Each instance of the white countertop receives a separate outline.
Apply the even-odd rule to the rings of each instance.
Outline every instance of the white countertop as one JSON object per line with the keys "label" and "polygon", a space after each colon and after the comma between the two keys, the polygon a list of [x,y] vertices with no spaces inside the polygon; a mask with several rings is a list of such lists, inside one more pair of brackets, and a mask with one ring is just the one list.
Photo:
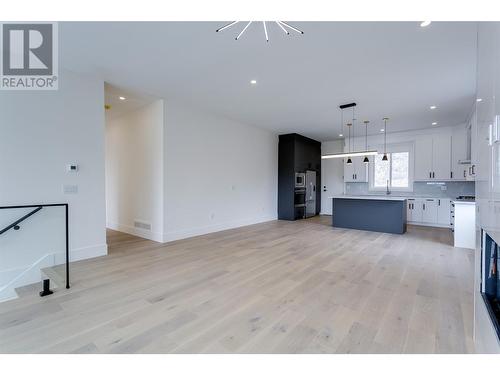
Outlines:
{"label": "white countertop", "polygon": [[453,200],[452,203],[456,205],[460,205],[458,204],[465,205],[474,205],[477,203],[474,201],[465,201],[457,200]]}
{"label": "white countertop", "polygon": [[350,199],[377,200],[381,200],[400,201],[404,201],[408,198],[407,197],[403,197],[379,195],[365,195],[361,196],[347,195],[335,195],[327,198],[332,199]]}

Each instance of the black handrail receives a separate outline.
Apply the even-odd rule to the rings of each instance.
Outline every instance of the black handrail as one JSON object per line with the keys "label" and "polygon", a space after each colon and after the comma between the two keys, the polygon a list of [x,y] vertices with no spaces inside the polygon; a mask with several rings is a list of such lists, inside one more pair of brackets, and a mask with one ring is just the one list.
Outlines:
{"label": "black handrail", "polygon": [[0,235],[12,228],[13,228],[26,219],[42,209],[44,207],[65,207],[65,234],[66,256],[66,289],[70,289],[69,278],[69,214],[69,205],[66,203],[60,203],[56,204],[43,204],[29,205],[7,206],[0,206],[0,209],[8,209],[31,208],[37,208],[0,231]]}
{"label": "black handrail", "polygon": [[13,230],[18,230],[19,228],[19,224],[26,219],[42,209],[41,205],[40,207],[38,207],[34,210],[30,212],[6,227],[4,229],[0,230],[0,235],[4,233],[13,228],[15,229]]}

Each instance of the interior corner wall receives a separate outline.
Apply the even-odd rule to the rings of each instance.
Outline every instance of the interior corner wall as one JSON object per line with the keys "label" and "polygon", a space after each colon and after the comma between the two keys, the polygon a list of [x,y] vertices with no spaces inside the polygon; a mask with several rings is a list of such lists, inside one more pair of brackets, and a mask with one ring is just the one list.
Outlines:
{"label": "interior corner wall", "polygon": [[167,101],[165,101],[165,154],[164,237],[165,242],[242,226],[273,220],[277,217],[278,136],[272,132],[240,123],[209,113],[192,109]]}
{"label": "interior corner wall", "polygon": [[164,109],[163,100],[158,100],[136,109],[106,120],[106,215],[107,227],[113,229],[139,236],[159,242],[163,242],[163,145]]}
{"label": "interior corner wall", "polygon": [[[72,261],[107,254],[105,226],[104,153],[104,85],[103,81],[61,70],[59,71],[59,89],[54,91],[0,91],[0,206],[57,203],[69,203],[69,236]],[[45,208],[24,222],[20,230],[7,232],[2,237],[1,252],[20,255],[13,258],[10,266],[22,269],[28,267],[40,257],[48,253],[64,253],[64,212],[55,208]],[[42,226],[62,217],[62,225],[55,225],[52,230],[43,231]],[[19,219],[20,213],[2,209],[0,216],[5,219],[5,214]],[[62,185],[70,185],[77,188],[77,193],[64,194]],[[71,163],[79,164],[79,172],[69,172],[66,166]]]}

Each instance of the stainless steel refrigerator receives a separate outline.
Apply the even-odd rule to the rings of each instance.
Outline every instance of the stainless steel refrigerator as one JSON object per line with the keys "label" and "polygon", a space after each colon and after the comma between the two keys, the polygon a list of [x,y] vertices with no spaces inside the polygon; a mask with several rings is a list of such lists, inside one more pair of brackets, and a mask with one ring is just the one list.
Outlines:
{"label": "stainless steel refrigerator", "polygon": [[305,205],[306,203],[306,217],[316,216],[316,171],[306,171],[306,199]]}

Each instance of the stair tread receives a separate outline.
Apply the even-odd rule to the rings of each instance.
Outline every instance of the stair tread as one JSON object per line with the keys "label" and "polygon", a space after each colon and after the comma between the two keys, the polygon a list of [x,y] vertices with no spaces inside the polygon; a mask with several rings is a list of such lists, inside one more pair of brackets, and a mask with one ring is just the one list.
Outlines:
{"label": "stair tread", "polygon": [[57,266],[53,267],[49,267],[41,269],[42,277],[43,278],[49,278],[51,282],[51,288],[60,288],[65,286],[65,277],[64,272],[62,275],[60,270],[57,269],[61,266]]}
{"label": "stair tread", "polygon": [[37,282],[35,283],[26,285],[16,288],[15,287],[15,291],[19,297],[19,298],[32,295],[34,294],[38,294],[42,287],[41,286],[41,282]]}

